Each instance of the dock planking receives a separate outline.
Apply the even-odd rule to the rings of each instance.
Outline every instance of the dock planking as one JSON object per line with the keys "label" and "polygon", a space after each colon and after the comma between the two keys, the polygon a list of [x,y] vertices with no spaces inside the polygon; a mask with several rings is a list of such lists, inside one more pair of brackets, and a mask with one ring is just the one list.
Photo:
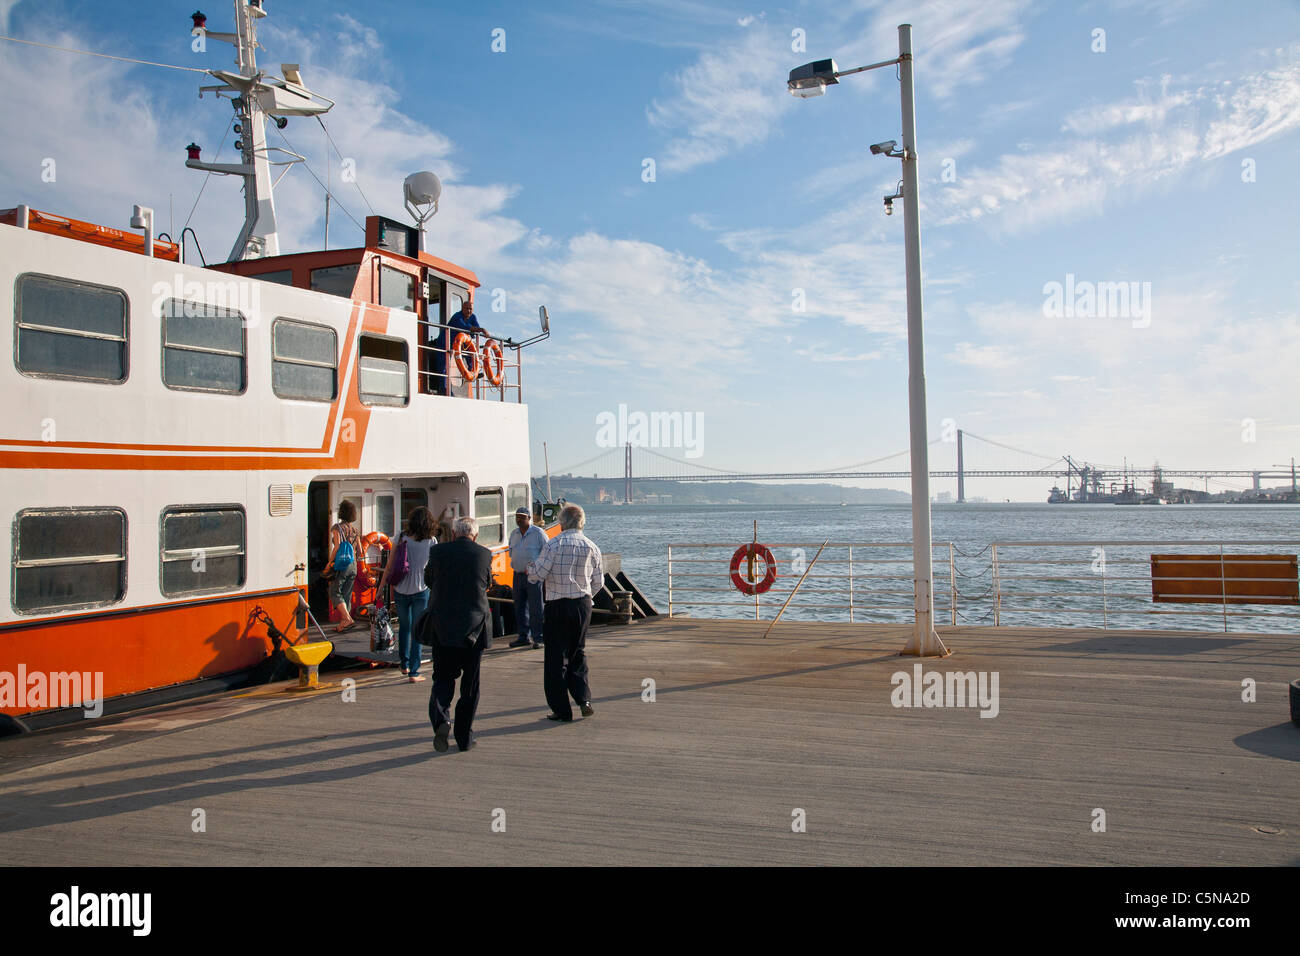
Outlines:
{"label": "dock planking", "polygon": [[[763,641],[766,623],[678,619],[593,630],[589,643],[596,716],[562,726],[544,720],[541,651],[492,651],[485,659],[475,750],[435,755],[426,714],[430,683],[408,684],[393,671],[357,672],[356,703],[345,703],[337,687],[304,698],[264,689],[0,743],[0,858],[10,865],[798,864],[1293,865],[1300,861],[1300,729],[1290,724],[1286,686],[1300,668],[1300,636],[1071,629],[943,628],[952,658],[921,661],[924,671],[998,674],[998,715],[981,719],[979,708],[895,708],[892,674],[912,671],[917,659],[897,656],[908,631],[900,626],[783,622]],[[1256,703],[1241,700],[1246,677],[1258,683]],[[794,810],[804,810],[807,832],[792,832]],[[1096,808],[1106,811],[1106,832],[1092,831]],[[204,810],[206,832],[192,832],[195,809]],[[655,681],[655,701],[642,699],[645,679]]]}

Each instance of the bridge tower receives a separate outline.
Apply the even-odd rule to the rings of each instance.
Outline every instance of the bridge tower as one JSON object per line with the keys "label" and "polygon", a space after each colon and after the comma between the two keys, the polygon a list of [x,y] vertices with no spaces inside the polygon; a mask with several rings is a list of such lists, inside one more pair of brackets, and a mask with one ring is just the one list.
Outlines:
{"label": "bridge tower", "polygon": [[963,443],[963,430],[958,428],[957,433],[957,493],[957,501],[960,505],[965,503],[964,472]]}
{"label": "bridge tower", "polygon": [[632,484],[632,447],[629,441],[625,447],[625,504],[631,504]]}

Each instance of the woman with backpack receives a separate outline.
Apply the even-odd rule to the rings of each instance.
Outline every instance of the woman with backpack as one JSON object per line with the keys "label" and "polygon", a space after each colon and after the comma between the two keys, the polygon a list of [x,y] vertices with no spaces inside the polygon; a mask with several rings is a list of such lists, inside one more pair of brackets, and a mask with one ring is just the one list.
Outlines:
{"label": "woman with backpack", "polygon": [[329,595],[331,606],[338,609],[340,621],[335,631],[340,633],[355,625],[350,612],[351,597],[357,573],[356,552],[359,542],[358,533],[353,524],[357,516],[356,505],[345,498],[338,507],[338,522],[331,529],[331,547],[326,566],[329,571]]}
{"label": "woman with backpack", "polygon": [[414,623],[419,620],[427,607],[430,593],[424,579],[424,573],[431,549],[437,542],[434,532],[434,519],[428,508],[416,507],[408,516],[406,530],[400,537],[380,580],[378,594],[383,595],[385,585],[391,583],[394,587],[399,629],[399,658],[401,662],[401,671],[412,684],[426,679],[418,673],[421,661],[421,645],[414,631]]}

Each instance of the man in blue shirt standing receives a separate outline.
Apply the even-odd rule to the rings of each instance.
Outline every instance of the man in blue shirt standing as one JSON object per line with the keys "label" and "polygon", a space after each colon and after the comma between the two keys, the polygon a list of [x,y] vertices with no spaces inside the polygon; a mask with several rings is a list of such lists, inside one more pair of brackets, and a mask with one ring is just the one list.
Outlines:
{"label": "man in blue shirt standing", "polygon": [[448,361],[449,350],[455,344],[458,334],[464,333],[473,338],[478,334],[490,339],[490,334],[480,325],[474,312],[472,298],[466,297],[462,308],[452,315],[447,323],[448,328],[439,328],[435,346],[434,360],[435,372],[435,385],[440,394],[447,395],[451,393],[448,371],[450,367]]}
{"label": "man in blue shirt standing", "polygon": [[511,648],[529,646],[535,648],[543,646],[543,585],[539,582],[530,582],[527,573],[527,566],[538,558],[548,540],[546,533],[531,522],[531,514],[525,505],[516,510],[516,528],[510,533],[509,544],[512,569],[517,639],[510,644]]}

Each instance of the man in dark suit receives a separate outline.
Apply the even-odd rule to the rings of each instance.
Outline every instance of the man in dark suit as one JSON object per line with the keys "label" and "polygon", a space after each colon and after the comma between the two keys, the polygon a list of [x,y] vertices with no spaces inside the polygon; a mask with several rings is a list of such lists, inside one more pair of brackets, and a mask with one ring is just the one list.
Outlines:
{"label": "man in dark suit", "polygon": [[[429,707],[429,716],[435,733],[434,746],[440,753],[448,750],[448,736],[453,727],[459,750],[463,752],[473,746],[471,728],[479,697],[480,662],[482,651],[491,646],[491,619],[486,589],[492,584],[490,550],[476,543],[478,528],[474,518],[462,517],[453,522],[454,540],[431,548],[424,579],[430,590],[429,609],[437,640],[433,647],[433,684]],[[460,681],[460,694],[452,722],[451,705],[457,677]]]}

